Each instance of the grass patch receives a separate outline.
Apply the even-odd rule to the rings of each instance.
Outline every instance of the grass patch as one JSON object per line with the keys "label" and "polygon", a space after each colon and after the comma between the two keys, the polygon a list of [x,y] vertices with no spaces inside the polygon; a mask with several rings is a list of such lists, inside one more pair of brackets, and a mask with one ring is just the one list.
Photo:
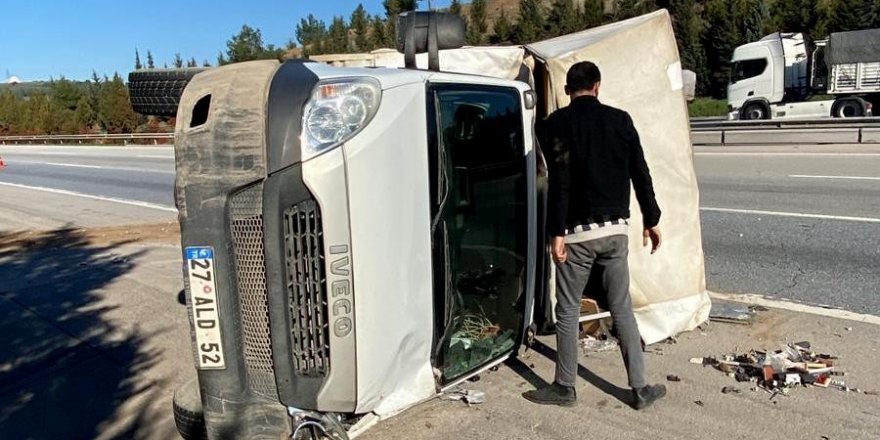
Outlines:
{"label": "grass patch", "polygon": [[698,97],[696,99],[688,104],[689,114],[690,117],[711,117],[726,116],[728,112],[728,104],[726,100],[719,100],[710,98]]}

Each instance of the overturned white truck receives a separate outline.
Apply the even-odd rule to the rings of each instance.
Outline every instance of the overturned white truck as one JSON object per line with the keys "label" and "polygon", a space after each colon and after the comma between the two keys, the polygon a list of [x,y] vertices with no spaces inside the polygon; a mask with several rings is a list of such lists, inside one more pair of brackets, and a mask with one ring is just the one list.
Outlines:
{"label": "overturned white truck", "polygon": [[[532,330],[551,327],[553,274],[543,234],[545,173],[533,130],[534,119],[568,103],[563,90],[566,68],[579,60],[594,60],[603,71],[602,101],[629,110],[641,135],[663,213],[664,248],[652,257],[631,239],[632,294],[636,314],[646,344],[698,326],[708,315],[696,184],[681,71],[669,16],[664,11],[521,48],[456,48],[456,19],[440,14],[404,14],[400,20],[406,52],[372,64],[406,68],[354,68],[302,61],[254,61],[207,70],[192,77],[179,101],[175,138],[177,202],[185,261],[186,296],[191,318],[197,379],[175,393],[175,416],[185,438],[347,438],[514,355]],[[426,49],[440,56],[420,55],[421,70],[412,65],[415,53]],[[633,209],[633,224],[640,224],[638,209]]]}

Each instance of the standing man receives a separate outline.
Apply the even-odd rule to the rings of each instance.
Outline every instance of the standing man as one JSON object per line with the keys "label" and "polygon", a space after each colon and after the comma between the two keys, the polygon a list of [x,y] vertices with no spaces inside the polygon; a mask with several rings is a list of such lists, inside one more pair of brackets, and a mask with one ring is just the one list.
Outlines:
{"label": "standing man", "polygon": [[666,394],[664,385],[648,385],[646,381],[640,333],[633,313],[629,289],[628,242],[630,187],[631,181],[644,218],[644,247],[651,241],[653,254],[660,248],[661,236],[658,226],[661,213],[655,198],[651,176],[632,119],[626,112],[600,103],[598,99],[601,77],[598,67],[590,62],[581,62],[571,67],[567,74],[566,92],[571,98],[571,105],[552,114],[538,130],[542,146],[547,153],[549,170],[548,223],[553,258],[557,265],[556,313],[557,359],[554,383],[547,387],[524,393],[526,399],[541,404],[572,406],[576,403],[575,381],[578,364],[578,327],[582,294],[587,284],[592,266],[597,265],[604,269],[602,281],[633,395],[633,408],[643,409]]}

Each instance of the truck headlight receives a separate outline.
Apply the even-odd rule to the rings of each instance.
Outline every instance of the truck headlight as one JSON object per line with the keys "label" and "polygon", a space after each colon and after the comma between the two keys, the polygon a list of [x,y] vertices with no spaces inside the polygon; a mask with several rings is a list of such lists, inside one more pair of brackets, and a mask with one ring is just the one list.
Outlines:
{"label": "truck headlight", "polygon": [[306,104],[303,119],[302,154],[302,162],[342,144],[353,137],[368,124],[377,112],[381,96],[381,89],[378,81],[368,78],[359,78],[355,79],[337,79],[320,82],[315,87],[309,100]]}

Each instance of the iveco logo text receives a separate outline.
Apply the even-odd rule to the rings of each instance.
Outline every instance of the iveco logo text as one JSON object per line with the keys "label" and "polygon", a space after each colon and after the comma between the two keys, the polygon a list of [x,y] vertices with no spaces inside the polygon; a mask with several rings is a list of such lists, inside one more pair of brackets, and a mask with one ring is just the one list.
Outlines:
{"label": "iveco logo text", "polygon": [[352,314],[353,310],[351,286],[350,278],[351,266],[347,245],[330,246],[331,262],[331,266],[330,270],[332,274],[340,278],[331,283],[331,312],[334,319],[333,324],[333,328],[334,334],[338,337],[344,337],[350,334],[353,328]]}

